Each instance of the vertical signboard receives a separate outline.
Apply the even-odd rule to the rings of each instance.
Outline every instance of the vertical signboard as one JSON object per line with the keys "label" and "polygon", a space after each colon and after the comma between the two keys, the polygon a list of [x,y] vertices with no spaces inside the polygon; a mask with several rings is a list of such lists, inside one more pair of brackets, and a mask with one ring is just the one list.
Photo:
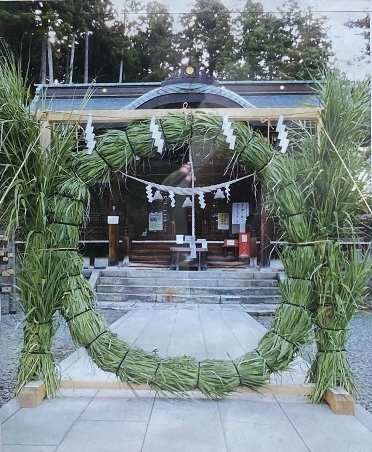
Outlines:
{"label": "vertical signboard", "polygon": [[237,203],[233,203],[232,212],[232,232],[233,234],[237,234],[243,232],[245,232],[246,220],[249,215],[249,204],[246,202],[241,202]]}

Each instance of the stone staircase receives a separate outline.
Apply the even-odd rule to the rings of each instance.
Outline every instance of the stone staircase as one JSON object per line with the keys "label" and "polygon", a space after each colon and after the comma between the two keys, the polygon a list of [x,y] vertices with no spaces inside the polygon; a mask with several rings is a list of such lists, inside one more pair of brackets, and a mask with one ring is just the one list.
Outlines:
{"label": "stone staircase", "polygon": [[261,271],[250,269],[227,270],[215,269],[204,271],[173,271],[166,269],[153,269],[137,267],[127,267],[101,270],[96,273],[96,280],[94,284],[99,302],[112,303],[128,302],[191,303],[205,304],[210,303],[217,304],[232,303],[277,305],[281,300],[278,288],[278,273],[270,271]]}

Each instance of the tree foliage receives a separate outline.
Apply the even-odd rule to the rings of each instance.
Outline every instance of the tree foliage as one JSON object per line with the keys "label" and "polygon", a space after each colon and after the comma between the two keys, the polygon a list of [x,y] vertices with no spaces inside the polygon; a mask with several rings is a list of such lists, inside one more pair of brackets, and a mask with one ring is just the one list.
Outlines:
{"label": "tree foliage", "polygon": [[[314,17],[312,9],[301,10],[297,0],[289,0],[276,11],[265,12],[262,1],[247,0],[242,11],[229,10],[220,0],[194,0],[190,12],[173,16],[161,2],[153,1],[145,4],[143,0],[128,0],[124,2],[123,10],[115,11],[110,0],[66,0],[42,2],[0,2],[0,35],[15,54],[20,56],[23,71],[31,82],[45,82],[53,75],[60,82],[81,82],[85,81],[116,82],[120,80],[133,81],[157,81],[165,79],[180,63],[184,57],[188,57],[209,75],[217,77],[222,80],[255,79],[267,80],[278,79],[299,79],[317,77],[318,67],[328,63],[331,54],[331,47],[326,35],[325,18]],[[56,34],[55,43],[48,42],[48,35],[51,31]]]}
{"label": "tree foliage", "polygon": [[179,56],[173,44],[173,18],[164,5],[155,1],[146,4],[146,14],[141,19],[138,24],[138,33],[132,38],[133,48],[136,55],[138,64],[137,75],[141,80],[150,81],[163,80],[168,76],[170,71],[173,71],[179,61]]}
{"label": "tree foliage", "polygon": [[229,74],[229,66],[234,65],[237,60],[237,46],[234,38],[232,20],[229,10],[218,0],[196,0],[190,13],[183,14],[181,17],[181,23],[184,29],[180,36],[183,47],[183,53],[193,61],[199,63],[201,67],[211,76],[217,76],[220,78],[226,78]]}
{"label": "tree foliage", "polygon": [[286,78],[290,79],[297,78],[307,79],[312,78],[318,78],[323,67],[324,68],[331,55],[330,47],[330,43],[327,39],[325,28],[325,17],[317,18],[314,17],[311,7],[309,7],[304,11],[299,4],[297,0],[289,0],[283,7],[280,12],[285,34],[289,40],[285,53],[279,66],[278,78]]}
{"label": "tree foliage", "polygon": [[245,64],[248,78],[252,80],[257,79],[273,79],[279,77],[279,68],[286,49],[291,45],[288,34],[284,32],[284,25],[282,20],[272,13],[265,13],[263,6],[260,2],[256,2],[252,0],[248,0],[239,18],[242,32],[242,40],[241,44],[240,55]]}
{"label": "tree foliage", "polygon": [[358,60],[360,60],[370,55],[370,19],[369,15],[366,15],[366,16],[360,19],[352,20],[350,20],[344,24],[349,28],[354,28],[359,29],[358,34],[362,36],[363,36],[365,43],[365,48],[363,54],[355,58]]}

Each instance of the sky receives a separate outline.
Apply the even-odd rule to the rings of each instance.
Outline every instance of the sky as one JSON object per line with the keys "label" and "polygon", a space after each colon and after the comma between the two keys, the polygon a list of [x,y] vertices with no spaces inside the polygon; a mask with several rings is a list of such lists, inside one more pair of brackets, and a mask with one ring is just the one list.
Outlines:
{"label": "sky", "polygon": [[[323,16],[327,16],[328,35],[332,42],[332,48],[335,55],[335,63],[341,70],[346,72],[350,79],[359,79],[369,76],[371,69],[366,61],[356,61],[357,57],[361,56],[365,43],[361,36],[356,35],[355,30],[349,29],[343,24],[349,20],[354,20],[365,17],[366,12],[372,10],[372,0],[298,0],[299,5],[304,8],[311,6],[315,15]],[[194,1],[186,0],[157,0],[161,3],[168,7],[168,11],[176,15],[189,11]],[[260,2],[264,7],[265,11],[276,11],[278,7],[283,6],[284,0],[255,0]],[[231,10],[239,11],[244,8],[245,0],[222,0],[222,3]],[[112,0],[118,11],[123,10],[124,0]]]}

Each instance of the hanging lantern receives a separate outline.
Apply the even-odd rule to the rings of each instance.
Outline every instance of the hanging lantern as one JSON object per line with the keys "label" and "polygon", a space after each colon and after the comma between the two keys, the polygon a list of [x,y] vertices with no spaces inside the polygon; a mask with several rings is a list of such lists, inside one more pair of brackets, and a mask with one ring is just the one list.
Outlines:
{"label": "hanging lantern", "polygon": [[182,207],[192,207],[192,202],[190,197],[188,195],[182,205]]}

